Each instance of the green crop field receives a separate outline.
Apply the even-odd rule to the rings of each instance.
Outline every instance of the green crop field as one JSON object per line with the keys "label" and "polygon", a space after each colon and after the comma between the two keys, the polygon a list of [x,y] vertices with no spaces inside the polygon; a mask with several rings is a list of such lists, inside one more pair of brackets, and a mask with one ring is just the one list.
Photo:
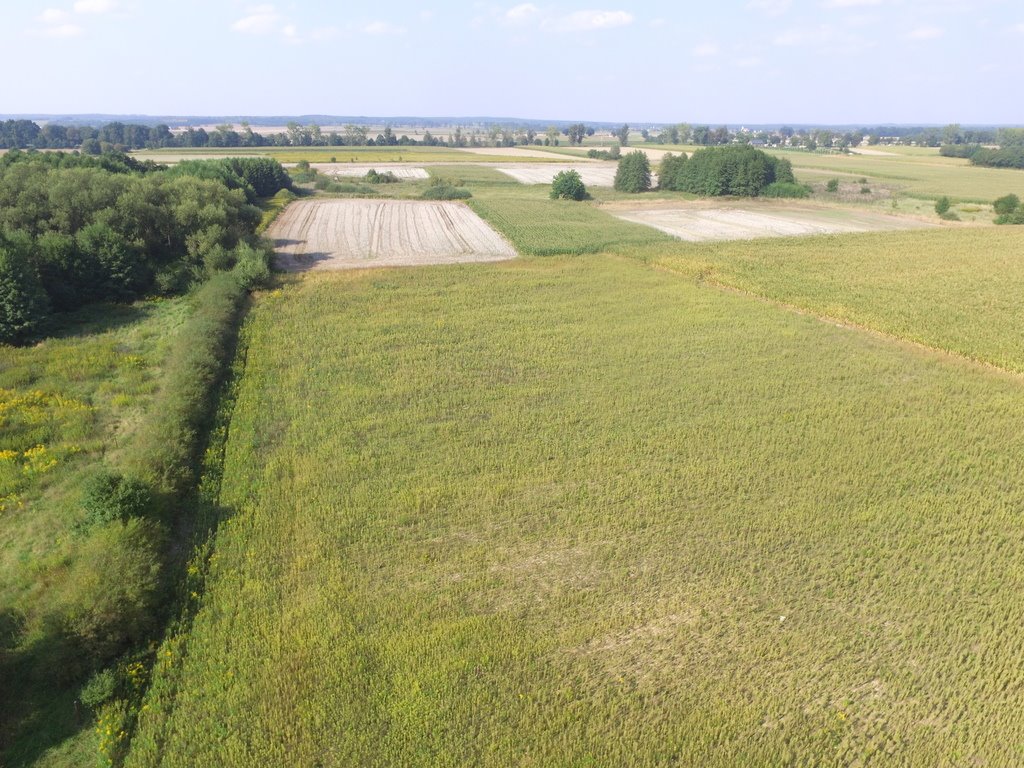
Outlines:
{"label": "green crop field", "polygon": [[852,323],[1018,372],[1024,372],[1024,336],[1018,304],[1024,289],[1024,231],[1019,227],[985,227],[709,244],[678,250],[673,255],[655,257],[658,263],[701,278],[770,298],[832,319]]}
{"label": "green crop field", "polygon": [[[217,537],[195,623],[165,643],[127,765],[512,765],[963,764],[1019,760],[1024,716],[1015,704],[1021,679],[1020,508],[1021,382],[1014,377],[905,343],[821,322],[633,257],[528,258],[511,263],[309,276],[259,299],[244,330],[246,363],[228,441],[220,503],[229,516]],[[928,233],[850,237],[884,254],[887,238],[938,237]],[[711,264],[709,247],[665,246]],[[943,260],[928,264],[932,279],[945,283]],[[525,208],[502,216],[529,219],[538,212]],[[947,304],[963,286],[950,280]],[[987,319],[1005,310],[988,303]]]}

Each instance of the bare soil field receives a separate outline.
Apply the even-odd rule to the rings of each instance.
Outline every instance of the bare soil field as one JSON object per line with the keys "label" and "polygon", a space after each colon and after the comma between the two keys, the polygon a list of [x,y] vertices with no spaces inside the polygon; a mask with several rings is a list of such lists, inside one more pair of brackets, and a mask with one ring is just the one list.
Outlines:
{"label": "bare soil field", "polygon": [[[529,164],[507,165],[496,165],[497,170],[524,184],[549,184],[557,173],[562,171],[573,170],[577,171],[586,186],[600,187],[612,187],[617,167],[617,163],[596,163],[587,165],[575,163],[571,164],[559,164],[535,165]],[[652,185],[657,186],[657,175],[652,173]]]}
{"label": "bare soil field", "polygon": [[292,202],[266,233],[275,243],[278,265],[289,271],[348,269],[354,268],[510,260],[516,256],[515,250],[470,209],[461,203],[387,200],[335,199]]}
{"label": "bare soil field", "polygon": [[852,233],[912,229],[933,226],[920,220],[869,211],[769,203],[746,203],[739,205],[700,202],[692,204],[678,204],[640,207],[612,204],[605,207],[610,213],[624,220],[647,225],[686,241],[694,242],[782,237],[836,233]]}
{"label": "bare soil field", "polygon": [[344,163],[314,163],[310,165],[323,174],[339,177],[361,177],[371,170],[376,170],[382,173],[386,171],[391,173],[400,179],[406,180],[425,179],[429,178],[429,174],[422,165],[414,165],[387,163],[366,163],[362,164]]}
{"label": "bare soil field", "polygon": [[[534,149],[522,147],[470,147],[468,148],[460,148],[458,151],[474,155],[495,156],[499,157],[518,156],[532,158],[545,159],[551,161],[557,161],[559,155],[540,149]],[[590,159],[583,159],[583,162],[598,162]]]}

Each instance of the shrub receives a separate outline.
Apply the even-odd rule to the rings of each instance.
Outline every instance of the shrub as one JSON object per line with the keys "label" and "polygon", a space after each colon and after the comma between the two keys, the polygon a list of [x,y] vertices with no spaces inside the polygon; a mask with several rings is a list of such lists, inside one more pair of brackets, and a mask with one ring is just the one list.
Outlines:
{"label": "shrub", "polygon": [[871,188],[867,186],[862,186],[859,190],[861,194],[870,194],[871,192]]}
{"label": "shrub", "polygon": [[373,184],[387,184],[400,182],[400,180],[392,171],[387,171],[380,173],[373,169],[371,169],[364,177],[367,182]]}
{"label": "shrub", "polygon": [[806,198],[810,196],[810,190],[804,185],[788,182],[774,182],[763,189],[761,193],[764,197],[773,198]]}
{"label": "shrub", "polygon": [[78,697],[82,705],[88,709],[95,710],[113,698],[117,692],[118,684],[118,678],[114,669],[108,668],[95,673],[82,687]]}
{"label": "shrub", "polygon": [[1024,225],[1024,207],[1020,207],[1011,213],[1000,215],[995,219],[995,223],[1001,225]]}
{"label": "shrub", "polygon": [[950,199],[946,196],[941,196],[936,202],[934,208],[936,213],[941,216],[949,211],[951,204]]}
{"label": "shrub", "polygon": [[157,604],[160,588],[160,552],[164,536],[161,528],[152,521],[133,518],[124,523],[118,521],[95,527],[86,538],[71,565],[65,593],[61,597],[61,612],[66,631],[90,657],[96,660],[109,659],[129,645],[145,638],[155,623],[154,609]]}
{"label": "shrub", "polygon": [[826,184],[826,191],[830,193],[834,193],[838,192],[839,186],[839,180],[836,178],[831,178]]}
{"label": "shrub", "polygon": [[587,191],[579,173],[573,169],[560,172],[554,177],[550,194],[551,199],[569,199],[578,201],[586,199],[588,195]]}
{"label": "shrub", "polygon": [[1020,205],[1020,200],[1017,195],[1012,193],[996,199],[993,204],[994,212],[998,215],[1012,214]]}
{"label": "shrub", "polygon": [[619,162],[614,181],[614,188],[619,191],[630,193],[638,193],[650,190],[651,186],[651,174],[649,161],[646,153],[640,150],[636,150],[625,155]]}
{"label": "shrub", "polygon": [[441,177],[435,177],[431,179],[430,186],[422,193],[421,198],[427,200],[448,200],[467,199],[472,196],[469,190],[460,186],[462,182],[458,180]]}
{"label": "shrub", "polygon": [[103,470],[92,478],[86,486],[81,504],[85,514],[85,526],[90,527],[116,521],[125,522],[132,518],[143,517],[150,511],[152,503],[152,495],[148,487],[140,480],[107,470]]}

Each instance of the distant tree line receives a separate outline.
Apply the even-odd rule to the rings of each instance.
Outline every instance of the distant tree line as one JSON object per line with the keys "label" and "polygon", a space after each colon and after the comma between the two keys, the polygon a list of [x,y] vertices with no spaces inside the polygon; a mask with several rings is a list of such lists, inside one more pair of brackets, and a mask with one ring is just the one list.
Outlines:
{"label": "distant tree line", "polygon": [[0,342],[17,343],[33,338],[51,312],[69,310],[97,301],[129,301],[152,292],[172,293],[247,259],[262,260],[255,231],[262,213],[254,204],[257,198],[290,186],[290,179],[278,162],[268,158],[241,158],[183,163],[171,169],[137,161],[120,154],[95,158],[85,155],[12,151],[0,158]]}
{"label": "distant tree line", "polygon": [[946,143],[939,149],[942,156],[969,159],[973,165],[989,167],[1024,169],[1024,129],[1005,128],[997,130],[995,137],[999,147],[986,147],[979,143]]}

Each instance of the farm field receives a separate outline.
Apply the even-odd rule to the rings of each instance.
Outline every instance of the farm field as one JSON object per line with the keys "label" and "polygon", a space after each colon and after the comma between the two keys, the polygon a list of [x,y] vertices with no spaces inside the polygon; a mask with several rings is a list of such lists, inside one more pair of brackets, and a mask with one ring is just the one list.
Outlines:
{"label": "farm field", "polygon": [[278,265],[285,270],[334,269],[502,260],[515,257],[515,250],[464,204],[451,202],[342,199],[298,201],[289,206],[268,229],[267,236],[273,240],[278,254]]}
{"label": "farm field", "polygon": [[698,248],[653,256],[656,263],[705,280],[735,288],[838,321],[851,323],[1015,371],[1024,373],[1024,341],[1018,297],[1024,290],[1024,232],[1018,227],[957,228],[821,237],[764,242],[704,244]]}
{"label": "farm field", "polygon": [[[305,275],[258,299],[244,331],[247,360],[228,441],[220,503],[232,516],[220,531],[192,630],[166,643],[126,765],[519,765],[796,764],[998,764],[1019,756],[1024,714],[1015,704],[1022,680],[1021,525],[1022,382],[1016,377],[712,288],[633,258],[599,255],[432,268]],[[870,242],[876,252],[905,238],[950,237],[945,230],[779,241],[786,247]],[[730,246],[675,245],[696,258]]]}
{"label": "farm field", "polygon": [[[330,176],[341,177],[363,177],[371,170],[376,170],[375,166],[371,164],[350,164],[316,163],[310,165],[317,170]],[[430,175],[423,166],[388,164],[386,170],[398,178],[404,180],[427,179]]]}
{"label": "farm field", "polygon": [[[524,184],[550,184],[555,175],[560,172],[573,170],[579,173],[584,184],[589,187],[613,187],[617,167],[615,163],[588,164],[531,165],[521,164],[513,166],[496,166],[499,171]],[[657,174],[652,174],[652,184],[656,185]]]}
{"label": "farm field", "polygon": [[693,203],[635,207],[627,203],[609,204],[605,209],[621,219],[647,225],[685,241],[698,242],[717,240],[744,240],[768,237],[782,237],[836,233],[851,233],[919,228],[930,225],[912,219],[863,211],[793,204],[763,203],[749,201],[745,203],[727,204]]}

